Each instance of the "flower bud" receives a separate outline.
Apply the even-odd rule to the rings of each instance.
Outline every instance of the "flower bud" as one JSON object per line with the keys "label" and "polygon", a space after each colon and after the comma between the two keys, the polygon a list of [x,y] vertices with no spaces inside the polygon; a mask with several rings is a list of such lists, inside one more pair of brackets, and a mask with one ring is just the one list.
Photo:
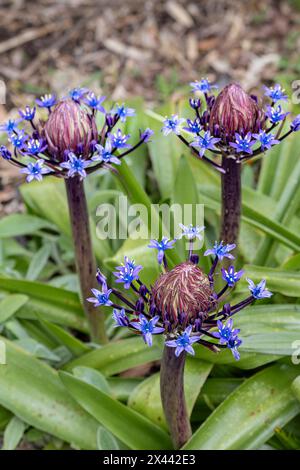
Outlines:
{"label": "flower bud", "polygon": [[263,126],[263,113],[256,100],[245,92],[239,84],[234,83],[226,86],[217,97],[211,109],[209,124],[210,131],[213,135],[216,128],[220,136],[226,141],[234,137],[235,133],[246,134],[249,132],[254,133],[258,132]]}
{"label": "flower bud", "polygon": [[209,279],[198,266],[193,263],[188,261],[180,264],[167,273],[162,274],[155,284],[152,291],[153,301],[157,309],[162,316],[164,320],[169,320],[172,324],[182,323],[182,315],[186,316],[186,321],[201,316],[201,313],[206,313],[213,304],[212,292],[210,286]]}
{"label": "flower bud", "polygon": [[48,149],[54,157],[63,160],[66,152],[80,153],[87,158],[90,152],[91,145],[97,138],[97,130],[94,117],[90,115],[73,100],[67,99],[58,103],[50,115],[44,127],[44,133],[48,145]]}

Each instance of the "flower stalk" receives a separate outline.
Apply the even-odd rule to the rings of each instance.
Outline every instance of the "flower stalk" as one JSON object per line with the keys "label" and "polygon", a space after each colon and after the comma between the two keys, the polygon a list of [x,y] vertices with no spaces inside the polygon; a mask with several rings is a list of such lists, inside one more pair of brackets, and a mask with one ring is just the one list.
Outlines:
{"label": "flower stalk", "polygon": [[240,229],[241,207],[241,164],[237,163],[236,160],[227,156],[223,156],[222,162],[222,166],[225,172],[221,177],[222,197],[221,228],[221,232],[220,239],[227,243],[237,243]]}

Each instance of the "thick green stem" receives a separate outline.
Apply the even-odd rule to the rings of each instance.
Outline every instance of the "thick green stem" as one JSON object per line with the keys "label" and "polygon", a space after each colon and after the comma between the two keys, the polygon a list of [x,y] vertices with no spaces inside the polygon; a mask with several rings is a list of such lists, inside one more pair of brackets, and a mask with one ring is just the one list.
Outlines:
{"label": "thick green stem", "polygon": [[222,179],[222,203],[221,226],[220,240],[222,240],[226,243],[233,243],[237,244],[240,229],[241,207],[241,164],[237,163],[236,160],[227,156],[223,156],[222,162],[222,166],[225,172],[221,177]]}
{"label": "thick green stem", "polygon": [[76,266],[79,278],[83,305],[85,313],[89,321],[91,337],[94,342],[107,343],[107,338],[105,330],[104,318],[104,314],[85,299],[91,296],[91,289],[95,283],[96,263],[92,248],[88,211],[83,182],[78,176],[66,180],[66,187],[72,231],[74,246]]}
{"label": "thick green stem", "polygon": [[184,369],[186,356],[185,352],[181,353],[179,357],[176,358],[174,349],[169,347],[165,346],[161,365],[160,380],[161,397],[165,416],[168,424],[173,444],[175,449],[179,449],[188,441],[192,434],[191,427],[186,405],[184,393]]}

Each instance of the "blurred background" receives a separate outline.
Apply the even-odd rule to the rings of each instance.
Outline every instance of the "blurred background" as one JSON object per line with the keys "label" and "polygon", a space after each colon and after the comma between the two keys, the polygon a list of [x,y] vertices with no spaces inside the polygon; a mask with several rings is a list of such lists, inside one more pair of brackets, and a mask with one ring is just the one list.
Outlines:
{"label": "blurred background", "polygon": [[[6,105],[0,105],[0,123],[16,113],[16,109],[32,102],[35,97],[51,90],[63,95],[67,89],[81,85],[88,86],[98,93],[117,101],[129,99],[134,96],[141,96],[149,107],[185,95],[188,91],[187,85],[191,80],[208,77],[222,86],[232,80],[239,81],[248,91],[257,89],[264,83],[281,82],[290,95],[292,81],[300,77],[300,0],[251,0],[238,2],[233,0],[147,0],[143,1],[135,0],[0,0],[0,78],[6,85]],[[11,212],[17,203],[13,197],[15,168],[0,161],[1,184],[0,211]]]}

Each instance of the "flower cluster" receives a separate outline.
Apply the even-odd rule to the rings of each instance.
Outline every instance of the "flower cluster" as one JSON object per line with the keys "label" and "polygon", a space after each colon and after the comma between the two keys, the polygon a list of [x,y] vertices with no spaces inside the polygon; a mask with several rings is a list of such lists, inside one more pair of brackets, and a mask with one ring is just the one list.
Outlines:
{"label": "flower cluster", "polygon": [[158,261],[162,266],[162,273],[152,287],[147,287],[140,279],[141,265],[136,265],[134,261],[125,256],[123,265],[117,267],[113,274],[117,283],[122,284],[127,291],[131,290],[133,297],[129,298],[116,288],[107,285],[107,281],[104,275],[98,270],[96,278],[102,290],[92,288],[93,297],[87,299],[96,306],[107,306],[113,308],[113,317],[116,327],[125,327],[140,335],[148,346],[152,345],[153,335],[163,334],[165,338],[165,345],[174,349],[176,357],[185,352],[194,355],[193,343],[197,343],[217,352],[222,348],[230,349],[235,359],[239,359],[238,348],[242,342],[238,335],[240,330],[233,328],[233,321],[232,316],[258,299],[268,298],[273,294],[267,289],[265,279],[256,285],[248,278],[250,294],[247,298],[236,304],[231,305],[225,301],[225,294],[236,285],[244,273],[241,269],[237,272],[232,264],[227,270],[223,267],[221,271],[224,282],[223,288],[219,292],[215,292],[214,281],[217,267],[224,258],[233,259],[234,244],[226,245],[222,242],[214,244],[213,248],[206,250],[205,256],[213,255],[212,265],[209,273],[205,274],[198,265],[199,257],[193,251],[193,243],[205,227],[181,226],[183,234],[190,243],[189,255],[186,261],[169,270],[165,252],[173,248],[176,240],[170,240],[166,237],[159,241],[153,239],[148,247],[158,250]]}
{"label": "flower cluster", "polygon": [[[165,118],[162,131],[165,136],[173,132],[192,152],[196,157],[204,160],[212,165],[220,172],[224,172],[223,166],[208,157],[213,156],[229,156],[238,162],[242,162],[260,154],[278,144],[291,133],[300,130],[300,115],[290,122],[289,129],[283,133],[283,125],[289,112],[283,111],[280,101],[287,101],[287,96],[279,84],[269,88],[264,86],[266,99],[270,100],[266,107],[261,106],[257,97],[253,95],[248,95],[237,83],[229,84],[215,97],[212,93],[213,89],[218,88],[205,79],[191,83],[192,91],[202,96],[188,100],[195,114],[194,119],[184,119],[176,115]],[[189,133],[190,139],[183,136],[182,131]]]}
{"label": "flower cluster", "polygon": [[[45,95],[35,101],[40,110],[46,110],[46,119],[40,119],[37,115],[35,107],[26,106],[24,110],[19,110],[20,117],[14,120],[10,120],[0,126],[0,132],[6,132],[10,148],[2,145],[0,149],[0,156],[11,163],[21,168],[21,173],[25,173],[27,182],[34,180],[42,181],[43,175],[50,174],[64,178],[71,178],[77,175],[80,179],[85,178],[87,174],[102,168],[111,168],[112,164],[120,165],[122,157],[133,151],[143,143],[148,142],[154,131],[147,129],[140,133],[140,140],[134,146],[129,143],[130,135],[123,134],[122,130],[118,127],[118,123],[124,123],[127,118],[135,115],[134,109],[117,104],[112,110],[106,111],[103,105],[105,96],[97,96],[86,88],[74,88],[59,102],[54,94]],[[97,129],[96,116],[97,112],[104,113],[104,124],[102,129]]]}

